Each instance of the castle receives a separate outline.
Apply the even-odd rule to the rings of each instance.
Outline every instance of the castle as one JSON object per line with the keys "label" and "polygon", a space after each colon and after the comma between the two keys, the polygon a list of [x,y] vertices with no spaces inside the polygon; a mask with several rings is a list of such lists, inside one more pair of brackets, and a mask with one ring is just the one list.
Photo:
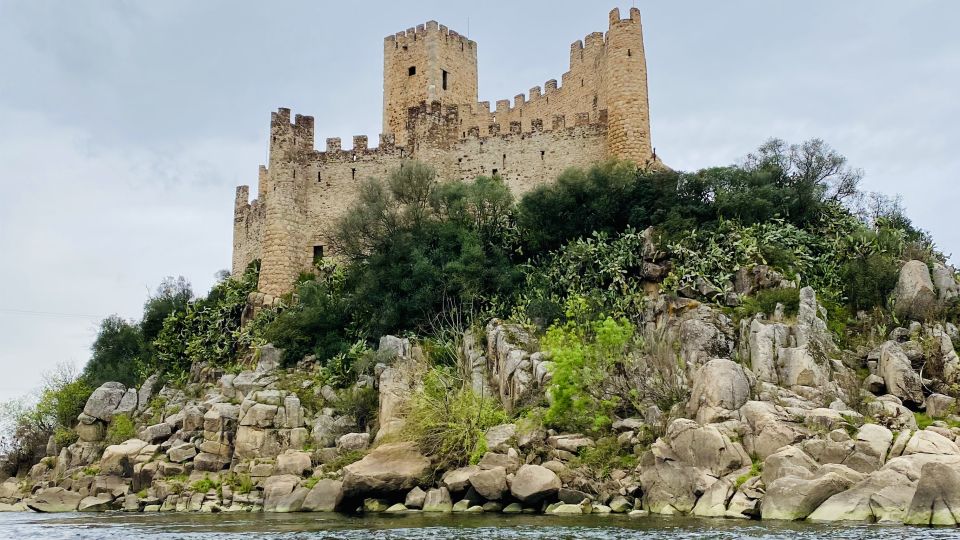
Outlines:
{"label": "castle", "polygon": [[325,152],[314,149],[314,117],[297,114],[291,123],[291,110],[282,108],[272,114],[268,164],[260,167],[256,200],[249,202],[249,186],[239,186],[236,190],[232,270],[236,276],[253,260],[261,259],[259,292],[275,296],[291,291],[300,272],[309,269],[317,258],[330,254],[330,230],[355,201],[361,181],[369,177],[383,178],[409,158],[433,165],[441,179],[472,179],[480,175],[499,175],[517,197],[571,167],[583,167],[610,158],[629,160],[641,166],[656,163],[650,137],[646,68],[640,11],[633,7],[623,20],[618,9],[610,11],[608,32],[595,32],[571,44],[569,69],[558,82],[551,80],[509,100],[499,100],[492,112],[489,102],[478,102],[477,43],[433,21],[384,38],[383,130],[376,148],[370,147],[366,136],[354,136],[351,150],[342,150],[340,138],[327,138]]}

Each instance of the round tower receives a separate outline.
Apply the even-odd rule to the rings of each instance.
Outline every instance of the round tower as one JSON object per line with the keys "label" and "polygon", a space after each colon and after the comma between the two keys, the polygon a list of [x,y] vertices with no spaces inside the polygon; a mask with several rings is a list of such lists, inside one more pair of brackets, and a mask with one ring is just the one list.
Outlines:
{"label": "round tower", "polygon": [[650,133],[647,75],[640,12],[638,8],[631,8],[629,18],[621,21],[619,9],[614,8],[610,13],[606,47],[604,74],[605,99],[608,112],[607,134],[609,155],[618,159],[629,160],[639,165],[645,164],[651,160],[653,155]]}
{"label": "round tower", "polygon": [[406,146],[409,138],[407,132],[407,113],[410,108],[437,101],[445,105],[475,105],[478,100],[478,89],[476,43],[433,20],[423,25],[386,37],[384,41],[384,81],[383,134],[393,134],[397,145]]}

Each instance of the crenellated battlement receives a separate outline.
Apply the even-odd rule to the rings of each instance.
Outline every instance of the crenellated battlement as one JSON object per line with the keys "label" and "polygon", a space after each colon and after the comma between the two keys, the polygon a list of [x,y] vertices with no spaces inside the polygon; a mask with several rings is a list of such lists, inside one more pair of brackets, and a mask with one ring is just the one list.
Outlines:
{"label": "crenellated battlement", "polygon": [[299,272],[310,267],[315,257],[331,255],[329,233],[359,195],[360,187],[367,178],[383,178],[413,158],[433,165],[442,179],[471,179],[479,175],[499,176],[516,196],[553,179],[569,167],[583,167],[608,158],[632,160],[640,166],[657,166],[650,142],[646,68],[640,12],[634,7],[624,19],[618,9],[610,11],[607,32],[592,32],[570,44],[568,71],[509,99],[482,101],[478,100],[477,43],[434,20],[384,37],[383,128],[380,136],[352,135],[348,150],[340,137],[323,138],[322,149],[315,148],[315,118],[281,108],[271,114],[268,162],[259,168],[256,200],[249,202],[250,188],[238,187],[234,203],[234,273],[240,273],[252,259],[262,259],[259,291],[277,296],[291,290]]}
{"label": "crenellated battlement", "polygon": [[476,49],[476,43],[465,36],[435,21],[432,20],[409,29],[389,35],[384,38],[385,43],[395,47],[400,47],[425,38],[428,33],[434,33],[446,40],[450,41],[454,41],[460,44],[465,48]]}

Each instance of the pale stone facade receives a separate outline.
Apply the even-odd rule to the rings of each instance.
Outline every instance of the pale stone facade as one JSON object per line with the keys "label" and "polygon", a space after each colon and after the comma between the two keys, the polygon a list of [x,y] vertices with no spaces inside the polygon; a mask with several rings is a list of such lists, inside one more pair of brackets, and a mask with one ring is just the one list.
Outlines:
{"label": "pale stone facade", "polygon": [[290,291],[300,271],[310,268],[315,256],[330,255],[330,232],[334,223],[354,203],[361,180],[371,177],[383,177],[411,157],[432,165],[443,179],[471,179],[479,175],[499,175],[516,196],[553,179],[568,167],[583,167],[608,158],[630,160],[642,166],[657,163],[650,140],[646,66],[639,9],[633,8],[626,20],[614,8],[607,33],[593,33],[571,45],[570,70],[562,76],[560,85],[553,79],[511,100],[499,100],[492,112],[488,102],[478,102],[476,43],[432,21],[384,39],[384,94],[383,133],[376,148],[369,147],[367,136],[354,136],[352,150],[342,150],[340,138],[327,138],[325,152],[314,149],[314,119],[297,114],[292,123],[289,108],[272,113],[269,162],[259,170],[257,198],[249,203],[249,186],[239,186],[236,195],[232,270],[236,276],[254,259],[261,259],[260,292],[275,296]]}

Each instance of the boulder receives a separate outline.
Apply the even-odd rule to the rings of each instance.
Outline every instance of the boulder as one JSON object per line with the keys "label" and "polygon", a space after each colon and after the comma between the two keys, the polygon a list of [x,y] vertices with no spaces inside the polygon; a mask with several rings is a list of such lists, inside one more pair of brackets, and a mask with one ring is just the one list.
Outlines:
{"label": "boulder", "polygon": [[497,452],[505,452],[515,440],[517,435],[517,428],[516,424],[503,424],[486,429],[485,436],[487,447],[490,451]]}
{"label": "boulder", "polygon": [[754,382],[752,374],[738,363],[725,359],[713,359],[698,369],[695,376],[690,399],[685,407],[688,415],[695,417],[698,423],[706,424],[740,417],[735,412],[749,400]]}
{"label": "boulder", "polygon": [[902,522],[907,506],[912,498],[916,483],[896,470],[884,469],[875,472],[851,486],[848,490],[835,494],[820,505],[807,519],[813,521],[855,521]]}
{"label": "boulder", "polygon": [[300,477],[292,475],[270,476],[263,484],[264,494],[263,511],[268,512],[282,513],[299,512],[302,508],[303,502],[310,490],[299,486]]}
{"label": "boulder", "polygon": [[441,485],[447,489],[452,493],[456,494],[464,492],[470,485],[469,481],[470,477],[480,472],[480,466],[472,465],[448,471],[444,474],[441,480]]}
{"label": "boulder", "polygon": [[894,298],[894,309],[898,317],[916,320],[923,320],[931,316],[936,310],[938,297],[927,264],[916,259],[905,263],[901,269],[896,287],[893,294]]}
{"label": "boulder", "polygon": [[261,374],[271,373],[282,365],[283,349],[278,349],[272,344],[266,344],[258,350],[259,356],[256,368],[256,373]]}
{"label": "boulder", "polygon": [[907,510],[904,523],[912,525],[943,525],[956,526],[960,517],[960,473],[955,466],[937,462],[930,462],[922,465],[920,477],[916,490]]}
{"label": "boulder", "polygon": [[370,433],[349,433],[337,438],[336,447],[342,451],[355,451],[366,450],[370,444]]}
{"label": "boulder", "polygon": [[171,425],[164,422],[163,423],[155,424],[147,427],[142,430],[139,435],[139,438],[150,443],[156,443],[161,442],[169,438],[173,431]]}
{"label": "boulder", "polygon": [[343,487],[345,498],[352,498],[370,494],[395,494],[401,491],[407,491],[416,485],[429,469],[430,460],[422,455],[414,443],[406,442],[381,445],[376,448],[359,461],[344,467]]}
{"label": "boulder", "polygon": [[515,498],[524,503],[535,503],[552,496],[562,487],[559,477],[552,471],[542,466],[536,465],[522,465],[515,475],[510,487],[511,492]]}
{"label": "boulder", "polygon": [[578,453],[582,448],[595,446],[595,442],[591,438],[583,436],[579,434],[565,434],[563,435],[557,435],[548,437],[547,444],[554,448],[574,454]]}
{"label": "boulder", "polygon": [[301,476],[305,473],[312,471],[311,457],[309,453],[300,451],[289,450],[277,456],[276,470],[276,474]]}
{"label": "boulder", "polygon": [[643,466],[640,479],[643,495],[643,507],[652,513],[666,515],[687,514],[692,511],[700,494],[704,493],[713,483],[715,479],[702,470],[672,461],[664,461],[651,466]]}
{"label": "boulder", "polygon": [[852,483],[850,479],[834,472],[829,472],[820,476],[808,479],[791,476],[781,477],[768,486],[761,507],[762,519],[791,520],[804,519],[816,510],[819,505],[831,497],[847,489]]}
{"label": "boulder", "polygon": [[343,494],[341,481],[329,479],[320,479],[304,498],[301,509],[308,512],[332,512],[338,509],[342,499]]}
{"label": "boulder", "polygon": [[379,442],[386,437],[399,433],[403,428],[405,420],[404,415],[407,402],[421,379],[426,367],[414,354],[408,340],[397,338],[393,336],[383,336],[380,343],[381,350],[396,354],[396,359],[381,372],[378,379],[379,399],[378,421],[380,426],[375,438],[375,442]]}
{"label": "boulder", "polygon": [[480,495],[486,499],[492,501],[500,500],[503,495],[507,492],[508,488],[506,477],[506,469],[502,467],[498,467],[488,470],[483,470],[471,476],[469,480],[471,485],[476,491]]}
{"label": "boulder", "polygon": [[131,439],[120,444],[108,446],[104,451],[100,463],[100,468],[101,474],[128,477],[132,475],[136,456],[147,446],[147,442],[137,439]]}
{"label": "boulder", "polygon": [[957,399],[951,397],[943,394],[935,393],[928,396],[925,401],[926,413],[933,418],[942,418],[950,414],[956,414],[958,411],[958,403]]}
{"label": "boulder", "polygon": [[764,462],[762,476],[763,482],[768,486],[783,477],[792,476],[800,478],[809,478],[820,467],[810,456],[795,446],[786,446],[767,457]]}
{"label": "boulder", "polygon": [[197,449],[193,443],[181,442],[173,445],[167,452],[168,457],[172,463],[182,463],[191,459],[197,455]]}
{"label": "boulder", "polygon": [[960,449],[955,442],[933,431],[926,429],[914,433],[907,443],[903,451],[903,456],[915,454],[956,455],[960,455]]}
{"label": "boulder", "polygon": [[952,299],[960,295],[960,286],[957,282],[954,269],[945,265],[938,261],[932,264],[932,280],[938,294],[938,300],[942,303]]}
{"label": "boulder", "polygon": [[422,490],[419,486],[412,488],[405,497],[404,504],[408,509],[422,509],[423,507],[426,496],[426,492]]}
{"label": "boulder", "polygon": [[79,504],[77,510],[81,512],[104,512],[110,510],[114,499],[112,495],[108,494],[101,494],[97,496],[89,496],[82,499]]}
{"label": "boulder", "polygon": [[428,490],[425,495],[422,508],[424,512],[439,512],[448,513],[452,511],[452,500],[449,492],[446,488],[442,487]]}
{"label": "boulder", "polygon": [[83,413],[88,416],[106,422],[110,421],[124,396],[126,392],[126,388],[123,384],[116,382],[106,382],[95,390],[88,399],[83,409]]}
{"label": "boulder", "polygon": [[905,401],[920,404],[924,402],[920,377],[914,370],[910,362],[899,343],[892,341],[887,341],[881,347],[878,367],[879,375],[883,378],[887,392]]}
{"label": "boulder", "polygon": [[[654,451],[663,453],[664,457],[673,458],[696,467],[706,469],[716,476],[722,476],[745,466],[749,466],[751,462],[750,458],[739,442],[733,442],[713,424],[702,426],[695,421],[687,419],[676,419],[668,426],[665,436],[653,446]],[[669,444],[669,452],[661,446],[663,441]]]}
{"label": "boulder", "polygon": [[66,490],[60,487],[53,487],[51,488],[42,489],[31,498],[24,501],[27,507],[34,511],[45,513],[70,512],[76,511],[83,497],[78,493]]}
{"label": "boulder", "polygon": [[151,399],[152,399],[157,384],[159,380],[159,373],[153,373],[144,381],[138,391],[137,400],[137,411],[141,412],[147,408]]}

